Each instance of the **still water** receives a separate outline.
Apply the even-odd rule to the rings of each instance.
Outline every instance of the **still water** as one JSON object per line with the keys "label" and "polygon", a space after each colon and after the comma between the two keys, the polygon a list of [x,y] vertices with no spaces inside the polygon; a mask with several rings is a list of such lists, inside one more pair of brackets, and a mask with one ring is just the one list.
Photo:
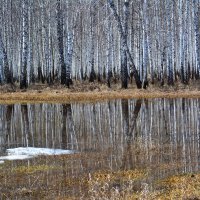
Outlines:
{"label": "still water", "polygon": [[[148,169],[150,175],[143,181],[151,183],[154,180],[158,180],[174,174],[191,173],[199,171],[200,165],[200,103],[199,99],[173,99],[125,100],[119,100],[91,103],[51,104],[30,104],[0,105],[0,156],[5,156],[8,149],[20,147],[31,147],[55,149],[72,150],[77,153],[74,158],[71,154],[70,160],[67,164],[70,169],[65,174],[64,178],[79,176],[82,174],[92,173],[98,170],[119,170]],[[13,167],[20,165],[22,161],[11,161]],[[68,190],[68,194],[75,195],[77,191],[73,188]],[[23,162],[38,162],[36,158]],[[51,180],[51,173],[45,175]],[[4,188],[7,187],[6,182],[0,189]],[[48,187],[49,181],[45,182],[47,188]],[[59,187],[59,194],[63,192]],[[82,155],[84,159],[80,159]],[[88,156],[84,157],[87,153]]]}

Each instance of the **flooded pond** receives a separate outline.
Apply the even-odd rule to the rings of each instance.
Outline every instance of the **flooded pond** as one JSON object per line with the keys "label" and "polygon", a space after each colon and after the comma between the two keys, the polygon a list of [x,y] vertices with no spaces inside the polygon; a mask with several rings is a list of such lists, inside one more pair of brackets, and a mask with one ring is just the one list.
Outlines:
{"label": "flooded pond", "polygon": [[[198,172],[200,167],[200,104],[199,99],[160,99],[138,100],[132,100],[119,100],[91,103],[51,104],[32,104],[0,105],[0,193],[1,199],[27,199],[31,198],[40,199],[61,199],[64,197],[70,197],[76,199],[87,199],[91,195],[95,197],[95,189],[99,196],[97,187],[102,187],[102,182],[108,182],[109,188],[105,189],[105,194],[114,188],[118,190],[131,181],[131,190],[137,193],[142,190],[146,184],[150,190],[161,187],[159,181],[173,175]],[[18,155],[15,159],[4,159],[9,156]],[[34,156],[30,156],[30,152],[35,152]],[[19,158],[26,155],[30,157]]]}

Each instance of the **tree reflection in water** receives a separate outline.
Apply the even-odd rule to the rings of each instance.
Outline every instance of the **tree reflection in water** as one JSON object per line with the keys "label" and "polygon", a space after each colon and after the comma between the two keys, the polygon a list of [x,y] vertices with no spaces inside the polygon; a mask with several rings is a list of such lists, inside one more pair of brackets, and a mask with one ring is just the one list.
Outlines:
{"label": "tree reflection in water", "polygon": [[132,169],[134,169],[134,160],[133,155],[136,154],[131,147],[134,145],[134,140],[136,140],[136,145],[137,143],[137,135],[138,137],[137,128],[137,121],[138,115],[140,111],[142,103],[142,101],[141,99],[137,100],[133,111],[133,114],[129,123],[129,107],[128,100],[125,99],[121,101],[122,105],[122,111],[124,122],[124,131],[126,139],[126,143],[124,146],[124,150],[122,160],[122,164],[121,169],[127,170]]}
{"label": "tree reflection in water", "polygon": [[[69,176],[78,177],[83,173],[91,173],[97,170],[126,170],[142,168],[146,168],[151,169],[151,178],[158,179],[174,174],[188,172],[194,172],[199,170],[199,158],[200,154],[199,150],[200,110],[199,99],[156,99],[142,100],[118,100],[105,102],[89,103],[55,104],[0,105],[0,147],[1,155],[5,154],[6,149],[15,147],[24,146],[42,147],[66,149],[73,149],[78,151],[83,156],[70,161],[62,160],[63,177],[63,183],[65,186]],[[55,178],[61,174],[53,175],[50,172],[47,176],[49,181]]]}

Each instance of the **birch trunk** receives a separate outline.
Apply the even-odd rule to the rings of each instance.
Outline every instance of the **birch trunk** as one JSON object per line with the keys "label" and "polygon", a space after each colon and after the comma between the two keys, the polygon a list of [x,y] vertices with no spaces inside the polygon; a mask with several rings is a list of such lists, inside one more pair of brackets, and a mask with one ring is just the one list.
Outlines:
{"label": "birch trunk", "polygon": [[[111,87],[111,77],[112,73],[111,68],[111,56],[112,52],[111,49],[112,37],[111,22],[109,18],[107,21],[106,33],[107,35],[107,53],[106,57],[107,55],[106,71],[107,83],[108,87]],[[107,17],[108,15],[108,10],[107,12]]]}
{"label": "birch trunk", "polygon": [[66,83],[66,65],[64,59],[64,53],[63,36],[63,15],[61,7],[61,0],[57,0],[57,36],[58,42],[59,54],[59,58],[61,69],[61,84],[65,85]]}
{"label": "birch trunk", "polygon": [[173,75],[172,58],[172,51],[173,53],[172,46],[172,40],[173,42],[172,33],[173,30],[171,29],[172,23],[173,14],[170,13],[173,13],[173,7],[172,9],[173,2],[170,0],[168,0],[167,11],[168,11],[167,14],[168,12],[167,21],[167,28],[168,26],[167,33],[167,34],[168,52],[167,50],[168,58],[168,67],[167,65],[168,73],[168,85],[174,85]]}
{"label": "birch trunk", "polygon": [[28,33],[29,35],[28,29],[29,31],[28,24],[28,13],[29,1],[27,0],[23,0],[22,3],[22,63],[20,77],[20,89],[26,89],[28,86],[27,76],[27,72],[28,54],[28,37],[29,39]]}
{"label": "birch trunk", "polygon": [[92,0],[91,5],[91,14],[90,12],[91,18],[91,55],[90,55],[91,57],[90,62],[91,68],[90,75],[90,79],[89,77],[90,82],[92,82],[96,79],[95,68],[94,70],[95,60],[95,35],[96,19],[96,8],[95,4],[96,4],[94,0]]}
{"label": "birch trunk", "polygon": [[9,68],[8,58],[7,56],[7,52],[4,45],[3,40],[1,33],[0,34],[0,62],[2,67],[0,68],[2,68],[1,72],[2,82],[3,80],[3,76],[5,80],[5,83],[10,84],[8,83],[13,83],[11,72]]}
{"label": "birch trunk", "polygon": [[[108,2],[113,13],[115,19],[117,23],[118,29],[119,32],[122,40],[123,48],[124,52],[126,52],[131,65],[131,71],[133,72],[133,76],[134,76],[136,82],[137,88],[142,88],[142,85],[139,74],[138,75],[138,71],[135,66],[134,61],[130,53],[127,43],[126,37],[124,31],[123,32],[122,22],[119,15],[118,16],[117,11],[114,3],[113,0],[108,0]],[[129,2],[129,1],[125,1],[126,7],[127,9]],[[123,72],[126,73],[126,70]]]}
{"label": "birch trunk", "polygon": [[[194,21],[195,31],[196,47],[196,56],[198,71],[200,70],[200,1],[198,0],[193,0],[194,14]],[[199,75],[199,72],[198,73]]]}

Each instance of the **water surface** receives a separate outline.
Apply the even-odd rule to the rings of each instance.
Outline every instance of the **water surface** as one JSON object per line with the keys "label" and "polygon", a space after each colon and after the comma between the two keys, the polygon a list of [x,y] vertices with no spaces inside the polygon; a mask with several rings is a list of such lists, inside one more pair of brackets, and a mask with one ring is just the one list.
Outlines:
{"label": "water surface", "polygon": [[[66,183],[70,177],[78,177],[99,171],[109,170],[113,171],[124,170],[144,169],[148,171],[148,176],[141,181],[150,184],[174,174],[191,173],[198,172],[200,167],[200,138],[200,108],[199,99],[162,99],[140,100],[121,100],[93,103],[51,104],[30,104],[0,105],[0,156],[5,156],[8,149],[20,147],[29,147],[71,150],[78,152],[62,165],[62,181]],[[69,195],[78,195],[77,191],[82,191],[80,184],[75,184],[66,191],[66,186],[57,188],[56,194],[58,193],[64,196]],[[47,180],[36,187],[50,187],[52,179],[57,177],[56,173],[47,173],[45,180]],[[39,162],[37,158],[24,161],[11,161],[13,168],[22,165],[28,165]],[[5,181],[0,189],[7,186]],[[31,186],[31,177],[29,177]]]}

